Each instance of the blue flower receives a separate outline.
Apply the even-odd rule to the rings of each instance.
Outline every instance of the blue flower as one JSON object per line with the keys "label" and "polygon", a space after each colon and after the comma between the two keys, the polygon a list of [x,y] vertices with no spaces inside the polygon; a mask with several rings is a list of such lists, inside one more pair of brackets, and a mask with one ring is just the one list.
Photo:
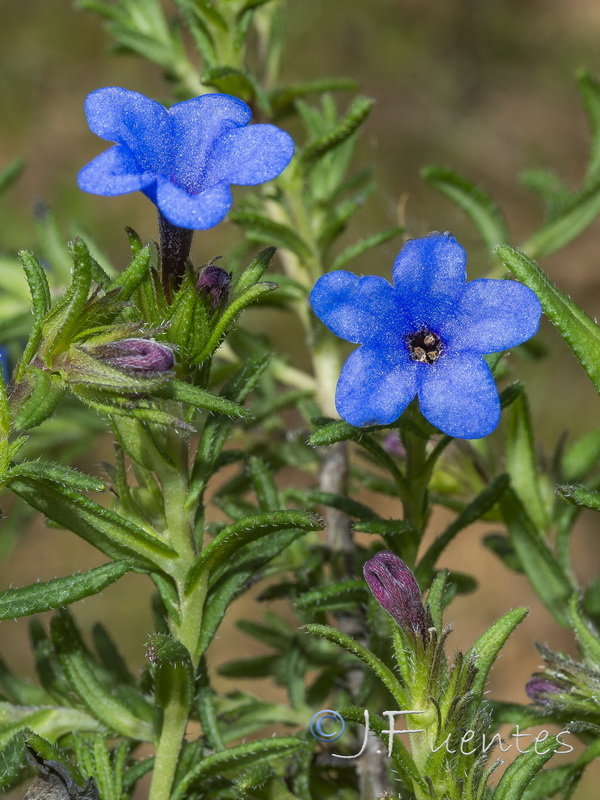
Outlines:
{"label": "blue flower", "polygon": [[500,404],[495,382],[483,356],[518,345],[537,333],[542,305],[530,289],[514,281],[483,279],[466,282],[466,253],[452,235],[434,232],[425,237],[408,241],[397,256],[393,269],[394,286],[383,278],[374,276],[359,277],[342,269],[322,276],[312,290],[310,301],[316,314],[337,336],[360,345],[346,361],[337,384],[336,405],[340,416],[354,426],[391,424],[397,419],[414,397],[418,395],[421,411],[428,421],[451,437],[480,438],[492,432],[499,422]]}
{"label": "blue flower", "polygon": [[243,101],[225,94],[208,94],[174,105],[169,109],[139,93],[116,87],[97,89],[86,97],[85,110],[90,129],[98,136],[116,144],[86,165],[79,173],[78,184],[82,190],[106,196],[114,196],[140,190],[155,204],[170,223],[181,228],[204,229],[212,227],[223,219],[232,205],[231,185],[256,185],[272,179],[281,173],[291,160],[295,144],[287,133],[270,124],[249,125],[252,111]]}

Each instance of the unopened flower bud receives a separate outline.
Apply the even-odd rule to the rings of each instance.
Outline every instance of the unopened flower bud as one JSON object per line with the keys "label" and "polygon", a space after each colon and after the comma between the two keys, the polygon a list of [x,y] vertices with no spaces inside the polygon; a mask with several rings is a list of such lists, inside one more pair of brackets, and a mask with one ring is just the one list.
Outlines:
{"label": "unopened flower bud", "polygon": [[430,616],[423,605],[420,588],[412,572],[400,558],[390,551],[383,551],[378,553],[367,562],[364,567],[364,576],[376,600],[395,620],[403,629],[415,632],[425,638],[428,629],[432,624]]}
{"label": "unopened flower bud", "polygon": [[526,684],[525,689],[526,693],[531,700],[539,704],[548,704],[551,700],[550,695],[562,694],[566,691],[561,685],[541,675],[533,675]]}
{"label": "unopened flower bud", "polygon": [[124,339],[93,347],[94,356],[108,365],[132,374],[152,376],[168,372],[174,367],[174,358],[173,351],[165,345],[145,339]]}
{"label": "unopened flower bud", "polygon": [[230,274],[224,269],[214,264],[209,264],[203,270],[196,285],[197,291],[205,296],[208,300],[213,313],[226,304],[229,297],[231,278]]}
{"label": "unopened flower bud", "polygon": [[386,436],[383,441],[383,447],[388,453],[398,458],[406,458],[406,451],[397,432],[393,432]]}

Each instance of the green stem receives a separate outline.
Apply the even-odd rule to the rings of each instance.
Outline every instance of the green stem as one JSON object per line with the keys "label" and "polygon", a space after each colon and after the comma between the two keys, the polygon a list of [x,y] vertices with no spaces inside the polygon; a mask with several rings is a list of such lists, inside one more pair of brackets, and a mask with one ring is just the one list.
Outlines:
{"label": "green stem", "polygon": [[338,416],[335,404],[335,396],[337,383],[340,373],[341,363],[337,341],[327,331],[312,351],[312,361],[316,384],[317,400],[325,415],[334,418]]}
{"label": "green stem", "polygon": [[[189,651],[194,669],[199,662],[198,643],[200,636],[207,585],[201,581],[190,594],[186,596],[184,586],[187,573],[196,555],[192,513],[186,508],[189,486],[189,449],[185,437],[175,430],[170,430],[167,435],[166,449],[174,466],[161,471],[160,478],[163,489],[165,515],[170,542],[179,554],[174,575],[180,599],[181,622],[176,626],[171,622],[173,634]],[[174,685],[169,693],[169,699],[164,708],[163,722],[155,756],[155,764],[149,800],[168,800],[171,795],[174,777],[188,722],[192,700],[186,693],[184,683],[186,679],[184,672],[175,670],[173,678],[175,683],[179,682],[180,686]]]}
{"label": "green stem", "polygon": [[428,516],[428,505],[427,501],[429,478],[429,470],[425,469],[427,458],[427,440],[405,429],[402,436],[407,455],[406,482],[411,491],[402,493],[402,499],[404,511],[404,519],[412,524],[420,539],[426,525]]}
{"label": "green stem", "polygon": [[165,515],[170,542],[179,555],[189,563],[195,556],[193,541],[193,522],[191,512],[187,509],[186,504],[189,486],[188,446],[185,437],[178,431],[172,429],[168,431],[166,448],[174,466],[161,469],[159,476],[163,489]]}
{"label": "green stem", "polygon": [[154,768],[149,796],[149,800],[169,800],[179,756],[188,722],[189,708],[181,702],[180,693],[174,689],[172,699],[164,710],[163,723],[159,740],[156,750]]}

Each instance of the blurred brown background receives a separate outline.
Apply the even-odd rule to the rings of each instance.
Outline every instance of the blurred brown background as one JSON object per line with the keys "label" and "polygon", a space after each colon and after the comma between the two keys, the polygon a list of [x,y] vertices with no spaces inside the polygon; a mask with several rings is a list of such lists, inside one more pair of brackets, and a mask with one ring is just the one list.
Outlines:
{"label": "blurred brown background", "polygon": [[[289,0],[284,78],[301,80],[325,76],[352,76],[377,103],[358,151],[359,166],[374,162],[381,189],[362,211],[351,234],[355,238],[396,223],[399,199],[408,193],[407,217],[414,234],[450,229],[467,248],[473,277],[485,270],[487,262],[476,233],[461,214],[419,180],[419,168],[428,163],[443,163],[481,183],[501,203],[517,244],[537,226],[542,212],[536,198],[518,183],[518,173],[526,167],[552,167],[573,187],[583,175],[588,144],[586,121],[572,75],[581,66],[600,76],[600,5],[590,0],[429,0]],[[76,11],[67,0],[0,0],[0,166],[16,155],[25,156],[28,166],[21,180],[0,203],[0,252],[33,246],[31,211],[34,200],[42,196],[56,211],[65,230],[73,218],[82,222],[118,264],[125,264],[129,251],[121,228],[131,224],[145,240],[155,236],[154,208],[140,194],[111,199],[80,194],[75,183],[77,170],[104,147],[87,129],[81,104],[87,92],[104,85],[121,85],[168,101],[170,92],[158,69],[133,57],[108,57],[108,41],[96,16]],[[476,574],[481,583],[477,593],[456,601],[449,615],[456,628],[451,641],[456,648],[467,648],[492,620],[514,605],[531,605],[532,613],[511,641],[492,676],[489,692],[496,698],[525,702],[524,683],[539,662],[531,641],[538,639],[573,653],[573,640],[544,613],[523,579],[508,573],[478,542],[490,526],[476,526],[463,533],[444,558],[444,565]],[[598,401],[595,391],[549,325],[544,325],[541,338],[553,349],[550,358],[527,366],[533,416],[541,446],[549,453],[562,431],[574,435],[596,425]],[[25,532],[12,556],[0,565],[0,587],[47,579],[102,562],[87,546],[69,534],[38,526]],[[75,608],[84,630],[99,618],[120,626],[116,634],[131,665],[140,666],[151,624],[146,605],[148,588],[146,580],[134,575]],[[595,223],[578,241],[543,263],[555,281],[594,317],[600,304],[600,223]],[[597,517],[583,517],[573,544],[578,575],[585,582],[599,569]],[[13,668],[31,670],[24,623],[1,623],[2,656]],[[214,662],[235,656],[251,644],[231,627],[236,614],[256,613],[252,605],[231,614],[213,649]],[[195,252],[199,263],[227,249],[229,237],[238,235],[228,223],[196,237]],[[386,272],[399,244],[393,242],[355,266],[356,270]],[[592,800],[600,771],[593,767],[576,795],[577,800]],[[244,318],[251,326],[276,328],[282,317],[253,313]],[[277,333],[282,346],[303,360],[300,345]],[[106,452],[95,453],[86,467],[91,470],[110,453],[106,442]],[[443,529],[446,517],[442,514],[433,518],[431,536]],[[381,514],[398,514],[398,509],[380,507]]]}

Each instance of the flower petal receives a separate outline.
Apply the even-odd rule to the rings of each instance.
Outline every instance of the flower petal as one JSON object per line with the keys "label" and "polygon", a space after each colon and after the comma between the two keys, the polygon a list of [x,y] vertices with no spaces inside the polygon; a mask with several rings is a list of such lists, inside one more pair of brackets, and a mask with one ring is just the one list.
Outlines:
{"label": "flower petal", "polygon": [[401,351],[396,359],[388,358],[382,353],[366,347],[360,347],[351,354],[344,365],[337,385],[336,396],[336,405],[339,415],[350,424],[358,427],[372,424],[381,425],[390,424],[396,420],[415,396],[417,387],[416,371],[418,365]]}
{"label": "flower petal", "polygon": [[231,206],[233,199],[228,185],[223,182],[216,184],[205,191],[198,194],[190,194],[164,178],[158,177],[155,193],[147,192],[147,194],[156,204],[165,217],[173,224],[179,227],[197,230],[201,230],[213,227],[225,217]]}
{"label": "flower petal", "polygon": [[476,354],[447,352],[435,365],[420,365],[419,382],[419,401],[421,411],[427,420],[449,436],[468,439],[481,438],[491,433],[496,427],[500,418],[500,403],[497,389],[489,367],[482,356]]}
{"label": "flower petal", "polygon": [[416,329],[425,325],[435,328],[440,320],[444,318],[454,298],[462,288],[466,278],[466,254],[463,248],[450,233],[441,234],[434,232],[424,237],[407,241],[398,255],[393,267],[394,286],[411,312]]}
{"label": "flower petal", "polygon": [[215,181],[206,181],[204,177],[211,149],[218,138],[231,129],[243,127],[249,123],[252,115],[250,108],[242,101],[232,96],[221,94],[207,94],[196,98],[176,104],[168,112],[173,124],[172,178],[177,184],[194,193],[200,192]]}
{"label": "flower petal", "polygon": [[238,128],[227,131],[219,137],[210,153],[204,180],[208,185],[224,179],[230,184],[243,185],[256,185],[272,179],[279,175],[288,165],[294,152],[294,144],[292,138],[284,131],[273,125],[267,124],[258,124],[243,128]]}
{"label": "flower petal", "polygon": [[78,187],[84,191],[105,196],[115,196],[143,189],[155,181],[156,177],[153,172],[141,172],[135,160],[127,148],[121,145],[117,145],[102,153],[81,169],[78,175]]}
{"label": "flower petal", "polygon": [[542,308],[539,299],[528,287],[511,280],[480,279],[466,283],[456,310],[456,316],[438,331],[443,338],[445,335],[453,348],[479,353],[493,353],[518,345],[535,335],[538,329]]}
{"label": "flower petal", "polygon": [[88,95],[85,102],[85,111],[90,129],[97,135],[106,140],[127,146],[136,161],[140,171],[160,172],[166,167],[171,139],[171,122],[167,110],[160,104],[139,93],[118,87],[107,87],[96,90]]}
{"label": "flower petal", "polygon": [[400,306],[398,297],[390,283],[383,278],[375,276],[359,277],[345,270],[338,270],[326,274],[317,281],[310,295],[310,302],[315,313],[336,335],[353,343],[363,343],[377,342],[380,347],[389,346],[396,349],[405,348],[403,337],[410,329],[407,325],[406,318]]}

